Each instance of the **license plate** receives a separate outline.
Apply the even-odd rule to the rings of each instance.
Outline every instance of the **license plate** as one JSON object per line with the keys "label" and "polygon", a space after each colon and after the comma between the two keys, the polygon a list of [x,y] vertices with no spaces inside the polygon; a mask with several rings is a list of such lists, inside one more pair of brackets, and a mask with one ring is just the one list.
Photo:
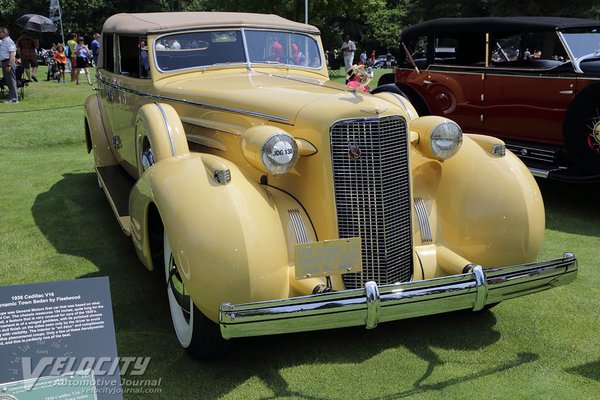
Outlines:
{"label": "license plate", "polygon": [[295,247],[295,279],[304,279],[314,277],[319,277],[361,272],[362,268],[361,245],[361,237],[357,237],[347,239],[329,240],[311,243],[297,244]]}

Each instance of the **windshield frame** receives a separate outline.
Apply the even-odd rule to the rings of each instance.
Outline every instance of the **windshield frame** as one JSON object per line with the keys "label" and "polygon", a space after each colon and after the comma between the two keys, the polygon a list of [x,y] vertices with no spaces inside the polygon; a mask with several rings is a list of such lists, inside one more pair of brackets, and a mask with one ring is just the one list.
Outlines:
{"label": "windshield frame", "polygon": [[[250,71],[254,66],[290,69],[307,69],[313,71],[320,71],[323,67],[325,62],[320,42],[318,39],[319,35],[296,30],[265,28],[250,28],[236,26],[238,27],[213,27],[205,29],[192,29],[177,31],[172,31],[157,35],[152,42],[153,64],[159,73],[179,73],[183,71],[198,70],[219,69],[244,66]],[[224,63],[219,63],[207,65],[200,65],[166,70],[161,68],[158,63],[157,55],[156,44],[169,37],[175,35],[194,33],[199,33],[201,32],[235,32],[240,33],[243,47],[243,53],[244,60],[238,62]],[[246,36],[248,31],[271,32],[278,34],[292,34],[305,37],[313,42],[318,54],[320,63],[318,66],[303,65],[275,62],[252,62],[250,58],[248,47],[248,40]]]}

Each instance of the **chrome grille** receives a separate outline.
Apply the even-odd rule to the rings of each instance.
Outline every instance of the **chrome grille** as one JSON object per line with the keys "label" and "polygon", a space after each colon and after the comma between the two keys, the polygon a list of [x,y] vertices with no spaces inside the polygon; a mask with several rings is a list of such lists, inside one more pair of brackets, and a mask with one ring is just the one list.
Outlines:
{"label": "chrome grille", "polygon": [[339,237],[346,238],[360,236],[362,240],[363,273],[343,275],[343,280],[347,289],[363,287],[368,280],[373,280],[379,284],[388,284],[410,280],[412,271],[411,202],[409,181],[408,144],[405,119],[399,116],[341,121],[333,125],[330,132],[335,195]]}

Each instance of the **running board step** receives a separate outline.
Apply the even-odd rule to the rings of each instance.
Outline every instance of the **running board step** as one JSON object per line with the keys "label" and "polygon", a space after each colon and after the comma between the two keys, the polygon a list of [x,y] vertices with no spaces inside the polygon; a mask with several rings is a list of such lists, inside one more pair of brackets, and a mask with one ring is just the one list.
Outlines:
{"label": "running board step", "polygon": [[98,178],[107,197],[110,205],[124,232],[129,236],[130,232],[129,197],[135,182],[119,165],[109,166],[96,167]]}

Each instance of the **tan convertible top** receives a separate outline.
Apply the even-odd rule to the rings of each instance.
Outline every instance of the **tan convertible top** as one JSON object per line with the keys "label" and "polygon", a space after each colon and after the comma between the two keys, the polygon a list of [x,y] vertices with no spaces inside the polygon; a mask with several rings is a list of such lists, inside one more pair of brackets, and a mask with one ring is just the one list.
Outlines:
{"label": "tan convertible top", "polygon": [[298,30],[318,34],[319,30],[313,26],[288,20],[273,14],[235,13],[224,12],[167,12],[163,13],[142,13],[130,14],[124,13],[113,15],[106,20],[103,27],[103,33],[142,34],[179,30],[183,29],[213,27],[250,27],[284,29]]}

